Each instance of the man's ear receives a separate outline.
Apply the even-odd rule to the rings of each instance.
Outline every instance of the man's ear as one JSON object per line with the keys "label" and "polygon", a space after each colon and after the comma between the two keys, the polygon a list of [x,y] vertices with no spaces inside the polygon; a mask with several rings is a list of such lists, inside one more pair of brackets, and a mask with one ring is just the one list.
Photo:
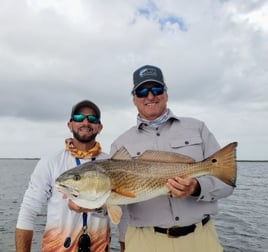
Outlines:
{"label": "man's ear", "polygon": [[133,95],[132,100],[134,105],[136,106],[136,101],[135,97],[137,96]]}
{"label": "man's ear", "polygon": [[70,120],[67,124],[68,128],[69,128],[70,132],[73,132],[72,122]]}
{"label": "man's ear", "polygon": [[103,124],[100,123],[98,126],[98,134],[102,131],[103,127]]}

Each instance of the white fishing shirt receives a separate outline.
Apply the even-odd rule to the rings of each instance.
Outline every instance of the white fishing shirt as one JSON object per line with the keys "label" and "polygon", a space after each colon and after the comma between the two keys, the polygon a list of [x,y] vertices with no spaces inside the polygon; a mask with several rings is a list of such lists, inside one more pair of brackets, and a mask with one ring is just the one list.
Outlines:
{"label": "white fishing shirt", "polygon": [[[148,227],[157,226],[165,228],[173,226],[187,226],[199,222],[207,215],[215,215],[218,211],[218,207],[217,200],[229,196],[233,191],[233,187],[212,176],[202,176],[198,178],[201,189],[200,196],[196,197],[191,196],[183,199],[173,198],[169,196],[162,196],[146,201],[128,205],[127,207],[128,213],[123,206],[124,213],[119,226],[120,236],[120,240],[124,242],[124,235],[128,224],[132,226],[141,227]],[[147,150],[153,150],[174,152],[192,157],[196,162],[201,161],[208,157],[220,149],[220,147],[214,136],[208,129],[204,122],[191,118],[184,118],[175,116],[169,109],[168,120],[156,128],[140,123],[136,126],[132,127],[116,139],[111,146],[111,154],[115,153],[120,147],[125,146],[132,157],[138,156]]]}
{"label": "white fishing shirt", "polygon": [[[69,151],[62,150],[51,157],[44,158],[39,161],[33,172],[22,202],[17,222],[17,228],[21,229],[32,230],[34,229],[34,224],[37,216],[46,204],[47,206],[47,220],[43,236],[42,245],[42,252],[65,251],[77,251],[77,243],[78,239],[81,234],[83,225],[82,214],[71,211],[68,207],[68,199],[63,198],[63,194],[59,192],[55,189],[55,180],[60,174],[72,168],[77,166],[76,161]],[[88,222],[88,232],[91,238],[91,251],[104,251],[110,239],[110,229],[109,220],[106,213],[104,211],[100,213],[88,213],[87,224]],[[103,159],[108,158],[108,154],[102,153],[95,159]],[[67,249],[63,246],[68,236],[70,239],[70,243]],[[91,158],[87,159],[80,159],[81,164],[91,160]]]}

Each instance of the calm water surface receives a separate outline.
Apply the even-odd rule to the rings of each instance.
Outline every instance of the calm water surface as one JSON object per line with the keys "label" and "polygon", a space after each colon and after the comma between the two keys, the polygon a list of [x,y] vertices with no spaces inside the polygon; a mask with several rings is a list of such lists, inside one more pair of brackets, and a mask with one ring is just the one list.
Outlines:
{"label": "calm water surface", "polygon": [[[216,227],[222,243],[226,252],[268,252],[268,163],[268,162],[238,162],[238,172],[237,187],[233,195],[219,202],[220,213],[215,217]],[[9,159],[11,160],[0,159],[0,169],[1,173],[0,186],[0,252],[10,252],[15,251],[14,240],[14,233],[19,207],[28,183],[30,175],[38,160]],[[38,252],[41,235],[44,227],[46,215],[45,217],[45,210],[37,219],[33,244],[32,249],[33,252]],[[112,252],[119,251],[116,229],[113,225]]]}

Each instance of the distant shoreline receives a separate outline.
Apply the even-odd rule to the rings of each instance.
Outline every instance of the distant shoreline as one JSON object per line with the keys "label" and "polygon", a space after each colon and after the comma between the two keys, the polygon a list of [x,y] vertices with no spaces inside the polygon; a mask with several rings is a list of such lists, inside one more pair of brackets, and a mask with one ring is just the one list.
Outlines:
{"label": "distant shoreline", "polygon": [[[40,160],[40,158],[0,158],[0,160]],[[268,160],[237,160],[237,162],[268,162]]]}
{"label": "distant shoreline", "polygon": [[237,162],[268,162],[268,160],[237,160]]}
{"label": "distant shoreline", "polygon": [[0,158],[0,160],[40,160],[40,158]]}

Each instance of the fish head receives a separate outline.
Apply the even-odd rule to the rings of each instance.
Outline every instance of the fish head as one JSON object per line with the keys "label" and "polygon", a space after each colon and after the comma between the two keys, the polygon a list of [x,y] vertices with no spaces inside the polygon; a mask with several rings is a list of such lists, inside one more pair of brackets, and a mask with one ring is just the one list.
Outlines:
{"label": "fish head", "polygon": [[111,183],[110,178],[106,175],[104,171],[96,168],[84,170],[77,167],[62,173],[56,180],[56,187],[57,191],[61,192],[79,206],[82,207],[92,209],[98,208],[103,206],[111,193]]}

